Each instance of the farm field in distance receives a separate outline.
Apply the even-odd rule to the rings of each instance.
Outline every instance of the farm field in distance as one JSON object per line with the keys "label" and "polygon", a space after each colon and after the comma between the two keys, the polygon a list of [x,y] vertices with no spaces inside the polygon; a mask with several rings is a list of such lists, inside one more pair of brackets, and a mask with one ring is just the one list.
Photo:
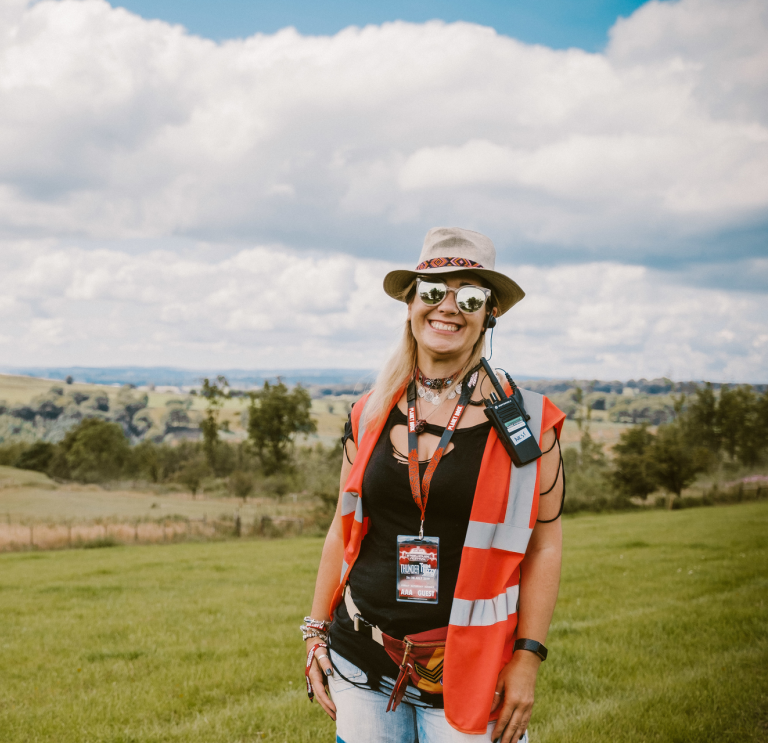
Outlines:
{"label": "farm field in distance", "polygon": [[[0,555],[0,729],[4,743],[107,741],[154,743],[177,742],[333,741],[333,726],[317,706],[308,704],[303,686],[303,648],[297,627],[310,602],[322,541],[316,537],[268,541],[237,541]],[[768,502],[757,502],[738,506],[569,517],[564,520],[565,556],[560,599],[548,641],[551,656],[541,669],[531,732],[535,743],[647,742],[765,741],[768,736]]]}
{"label": "farm field in distance", "polygon": [[[66,385],[62,381],[14,375],[0,374],[0,400],[12,406],[30,403],[35,397],[49,393],[52,387],[61,387],[67,392],[79,392],[89,395],[103,394],[108,396],[113,407],[120,390],[120,386],[77,383]],[[360,395],[343,394],[325,396],[313,399],[311,413],[317,424],[317,433],[298,437],[298,444],[311,445],[320,442],[327,446],[333,446],[341,434],[351,405]],[[184,393],[148,391],[148,411],[153,420],[160,426],[169,404],[175,401],[190,400],[190,416],[195,420],[204,412],[205,402],[202,398]],[[627,424],[611,422],[606,411],[594,411],[590,427],[593,437],[608,451],[618,441],[620,433],[627,429]],[[246,436],[242,418],[248,407],[248,397],[239,397],[224,401],[221,419],[227,421],[231,432],[222,434],[224,439],[239,440]],[[577,446],[580,433],[574,420],[567,420],[563,435],[563,445],[568,446]]]}
{"label": "farm field in distance", "polygon": [[250,520],[262,515],[294,517],[301,515],[314,506],[314,499],[301,495],[288,495],[281,502],[274,498],[249,498],[246,503],[234,497],[205,497],[204,493],[193,498],[189,493],[177,492],[159,494],[150,490],[108,489],[96,484],[56,483],[42,473],[0,466],[0,523],[7,516],[14,520],[62,522],[69,520],[115,519],[159,519],[177,516],[199,519],[203,517],[216,518],[223,514],[230,516],[238,512],[244,520]]}

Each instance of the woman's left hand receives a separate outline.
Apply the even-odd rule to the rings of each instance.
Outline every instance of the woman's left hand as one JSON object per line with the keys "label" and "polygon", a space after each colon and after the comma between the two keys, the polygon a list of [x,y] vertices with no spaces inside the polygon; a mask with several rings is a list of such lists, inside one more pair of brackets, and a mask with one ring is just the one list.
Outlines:
{"label": "woman's left hand", "polygon": [[494,712],[501,704],[502,710],[491,736],[491,740],[503,743],[517,743],[527,729],[534,702],[534,693],[538,668],[542,661],[533,653],[521,650],[516,652],[511,660],[499,674],[492,708]]}

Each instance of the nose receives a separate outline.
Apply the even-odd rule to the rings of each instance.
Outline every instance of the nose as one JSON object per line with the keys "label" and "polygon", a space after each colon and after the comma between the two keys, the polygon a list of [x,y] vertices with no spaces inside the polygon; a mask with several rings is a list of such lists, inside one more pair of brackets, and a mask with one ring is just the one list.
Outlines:
{"label": "nose", "polygon": [[449,314],[459,314],[459,309],[456,300],[456,292],[449,288],[447,295],[440,305],[440,310]]}

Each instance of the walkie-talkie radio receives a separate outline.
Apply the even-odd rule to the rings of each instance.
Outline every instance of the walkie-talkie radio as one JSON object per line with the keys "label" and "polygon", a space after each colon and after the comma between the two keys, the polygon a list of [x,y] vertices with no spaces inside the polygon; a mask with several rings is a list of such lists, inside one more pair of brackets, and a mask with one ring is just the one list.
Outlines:
{"label": "walkie-talkie radio", "polygon": [[491,392],[490,399],[485,400],[485,413],[515,465],[521,467],[539,458],[542,454],[541,450],[527,423],[530,418],[525,411],[522,395],[512,383],[512,398],[506,395],[495,374],[486,360],[482,358],[481,363],[496,392]]}

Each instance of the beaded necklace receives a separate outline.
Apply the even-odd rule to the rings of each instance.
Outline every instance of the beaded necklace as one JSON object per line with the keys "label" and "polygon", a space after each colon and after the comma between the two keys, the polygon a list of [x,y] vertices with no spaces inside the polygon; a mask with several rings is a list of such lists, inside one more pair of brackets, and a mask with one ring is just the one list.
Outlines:
{"label": "beaded necklace", "polygon": [[458,371],[447,377],[443,378],[427,378],[417,367],[416,372],[416,380],[418,388],[417,395],[436,406],[440,405],[442,392],[447,389],[453,386],[448,395],[448,399],[453,399],[461,393],[461,383],[454,385],[455,380],[458,375]]}

